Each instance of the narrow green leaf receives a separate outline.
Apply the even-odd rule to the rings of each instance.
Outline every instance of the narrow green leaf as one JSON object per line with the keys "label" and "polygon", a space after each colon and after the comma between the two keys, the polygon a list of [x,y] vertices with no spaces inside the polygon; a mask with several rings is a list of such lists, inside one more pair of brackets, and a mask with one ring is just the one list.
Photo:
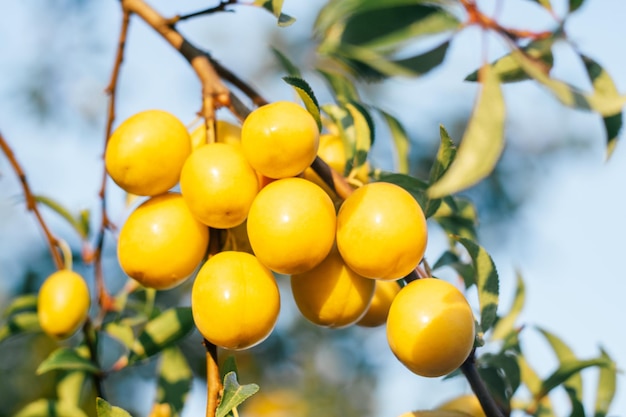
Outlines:
{"label": "narrow green leaf", "polygon": [[484,332],[487,332],[495,322],[499,296],[499,277],[494,263],[491,257],[484,248],[473,241],[469,239],[458,237],[457,241],[464,246],[472,259],[475,272],[475,277],[478,290],[478,297],[481,317],[480,324]]}
{"label": "narrow green leaf", "polygon": [[346,155],[348,158],[346,165],[346,171],[349,176],[356,172],[367,160],[368,153],[374,140],[374,128],[373,121],[368,111],[359,102],[349,102],[344,105],[354,121],[355,143],[355,147],[351,152],[347,150]]}
{"label": "narrow green leaf", "polygon": [[87,414],[79,408],[72,404],[41,398],[30,403],[12,416],[15,417],[60,417],[58,416],[67,417],[87,417]]}
{"label": "narrow green leaf", "polygon": [[157,402],[162,404],[167,402],[179,414],[184,407],[187,396],[190,391],[193,377],[193,374],[181,350],[176,347],[170,347],[162,352],[158,381],[157,396]]}
{"label": "narrow green leaf", "polygon": [[569,9],[570,13],[574,12],[582,6],[584,2],[584,0],[569,0]]}
{"label": "narrow green leaf", "polygon": [[119,407],[112,405],[102,398],[98,397],[96,401],[96,405],[97,417],[132,417],[128,412]]}
{"label": "narrow green leaf", "polygon": [[456,155],[457,148],[443,125],[440,125],[440,145],[434,162],[431,168],[429,180],[431,184],[435,182],[442,177],[453,161]]}
{"label": "narrow green leaf", "polygon": [[379,181],[392,183],[401,187],[410,193],[420,205],[425,213],[427,212],[428,200],[425,195],[425,191],[428,184],[414,177],[404,174],[388,172],[377,172],[374,177],[375,181]]}
{"label": "narrow green leaf", "polygon": [[542,65],[518,49],[514,49],[511,54],[518,62],[524,71],[531,77],[548,88],[557,99],[566,106],[581,110],[594,111],[603,116],[612,116],[620,112],[626,103],[626,96],[610,94],[605,91],[595,91],[591,94],[586,93],[575,87],[564,82],[549,77]]}
{"label": "narrow green leaf", "polygon": [[130,363],[147,358],[162,351],[166,348],[176,343],[189,334],[194,326],[190,307],[179,307],[167,310],[148,322],[144,329],[135,342],[129,360]]}
{"label": "narrow green leaf", "polygon": [[599,375],[596,393],[595,410],[594,417],[603,417],[607,416],[611,404],[615,396],[617,380],[617,368],[615,363],[605,350],[601,348],[601,358],[605,360],[610,364],[609,366],[601,367]]}
{"label": "narrow green leaf", "polygon": [[[619,93],[611,76],[595,61],[589,57],[581,54],[581,58],[584,64],[590,80],[596,93],[611,96],[618,96]],[[607,158],[610,158],[616,146],[618,137],[623,125],[623,119],[622,110],[615,114],[602,117],[605,130],[607,143]]]}
{"label": "narrow green leaf", "polygon": [[359,101],[359,94],[354,85],[354,81],[345,75],[338,72],[319,68],[316,70],[322,75],[333,92],[337,100],[340,102]]}
{"label": "narrow green leaf", "polygon": [[109,334],[113,338],[121,342],[124,346],[130,350],[133,346],[135,342],[135,338],[134,333],[131,326],[122,323],[116,322],[109,322],[104,328],[105,332]]}
{"label": "narrow green leaf", "polygon": [[27,294],[18,296],[11,301],[4,311],[2,317],[6,318],[12,316],[16,314],[28,312],[35,312],[37,309],[37,294]]}
{"label": "narrow green leaf", "polygon": [[289,26],[294,23],[296,19],[286,14],[282,13],[282,7],[285,0],[255,0],[253,4],[262,7],[267,10],[275,16],[278,20],[278,26],[283,27]]}
{"label": "narrow green leaf", "polygon": [[516,276],[517,285],[513,303],[507,315],[499,319],[496,324],[491,335],[491,340],[495,341],[502,340],[510,334],[514,330],[516,322],[523,308],[525,301],[525,285],[521,274],[518,272]]}
{"label": "narrow green leaf", "polygon": [[227,373],[233,372],[237,375],[238,371],[235,358],[233,355],[229,355],[221,365],[220,368],[220,376],[223,381]]}
{"label": "narrow green leaf", "polygon": [[474,206],[469,200],[458,197],[449,196],[443,198],[439,207],[433,215],[433,217],[446,233],[453,236],[461,236],[473,240],[477,239],[476,229],[478,222],[478,217],[477,212]]}
{"label": "narrow green leaf", "polygon": [[35,332],[40,330],[39,320],[36,312],[26,311],[27,312],[18,313],[11,316],[0,328],[0,342],[12,336],[27,332]]}
{"label": "narrow green leaf", "polygon": [[504,148],[504,134],[505,106],[499,80],[489,65],[482,68],[481,79],[483,86],[479,99],[458,149],[455,159],[442,177],[434,184],[429,187],[428,194],[430,198],[439,198],[462,190],[475,184],[490,174],[494,168]]}
{"label": "narrow green leaf", "polygon": [[550,11],[552,11],[552,7],[550,1],[551,0],[530,0],[540,5],[546,9]]}
{"label": "narrow green leaf", "polygon": [[561,363],[557,370],[556,370],[542,382],[540,392],[535,398],[536,401],[549,394],[551,390],[561,385],[574,375],[587,368],[594,367],[604,367],[611,366],[611,362],[605,358],[601,357],[587,360],[577,360],[577,359],[565,361]]}
{"label": "narrow green leaf", "polygon": [[464,285],[468,288],[475,284],[474,276],[475,274],[473,265],[462,262],[460,258],[454,253],[450,251],[445,251],[438,260],[437,260],[432,268],[434,270],[444,267],[451,267],[462,277],[464,281]]}
{"label": "narrow green leaf", "polygon": [[96,374],[100,372],[99,367],[90,360],[79,354],[75,349],[62,347],[52,352],[39,366],[36,371],[37,375],[41,375],[47,372],[55,370],[66,370],[81,371]]}
{"label": "narrow green leaf", "polygon": [[276,48],[272,47],[271,49],[278,62],[279,62],[282,68],[286,71],[288,75],[294,77],[301,78],[301,73],[297,66],[296,67],[288,57]]}
{"label": "narrow green leaf", "polygon": [[379,112],[383,117],[390,131],[396,154],[396,158],[397,172],[403,174],[409,174],[409,162],[410,140],[406,131],[398,119],[386,112],[378,108]]}
{"label": "narrow green leaf", "polygon": [[85,226],[84,222],[81,218],[81,215],[75,216],[66,208],[62,204],[47,196],[34,196],[36,202],[40,203],[46,206],[55,212],[59,215],[64,219],[74,228],[81,238],[86,239],[88,238],[89,228]]}
{"label": "narrow green leaf", "polygon": [[81,397],[88,377],[87,373],[80,371],[74,371],[70,372],[67,372],[59,381],[56,386],[56,391],[58,400],[63,403],[67,403],[79,407],[81,403]]}
{"label": "narrow green leaf", "polygon": [[287,76],[282,79],[293,87],[296,91],[303,102],[306,108],[314,118],[321,132],[322,127],[320,113],[320,107],[312,89],[308,83],[301,78],[292,76]]}
{"label": "narrow green leaf", "polygon": [[255,394],[259,390],[259,386],[255,384],[251,384],[241,385],[238,383],[236,373],[230,372],[224,377],[224,389],[221,401],[216,411],[216,417],[226,417],[230,412],[232,410],[248,398]]}

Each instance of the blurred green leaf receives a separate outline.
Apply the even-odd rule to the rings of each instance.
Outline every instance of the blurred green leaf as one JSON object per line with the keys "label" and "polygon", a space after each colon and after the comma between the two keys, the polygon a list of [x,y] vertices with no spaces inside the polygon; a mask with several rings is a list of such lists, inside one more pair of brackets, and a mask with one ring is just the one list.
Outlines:
{"label": "blurred green leaf", "polygon": [[192,330],[194,326],[191,310],[189,307],[179,307],[166,310],[156,317],[147,323],[144,329],[135,342],[129,360],[130,363],[145,359],[160,352],[166,348],[176,343],[189,334]]}
{"label": "blurred green leaf", "polygon": [[383,117],[390,131],[393,143],[394,143],[396,154],[397,172],[403,174],[409,174],[409,155],[410,141],[407,133],[400,121],[390,114],[378,108],[379,112]]}
{"label": "blurred green leaf", "polygon": [[[527,72],[523,69],[518,60],[517,61],[510,53],[502,57],[491,63],[492,68],[502,83],[517,82],[531,79]],[[557,38],[551,36],[550,38],[537,40],[531,42],[520,50],[523,51],[536,62],[537,66],[542,66],[543,70],[547,73],[551,70],[554,62],[552,47]],[[476,70],[465,78],[466,81],[478,81],[479,70]]]}
{"label": "blurred green leaf", "polygon": [[516,276],[517,285],[513,303],[508,313],[497,321],[491,335],[491,340],[496,341],[503,340],[512,332],[516,332],[515,328],[515,324],[523,308],[525,301],[525,285],[521,274],[518,272]]}
{"label": "blurred green leaf", "polygon": [[517,359],[517,355],[510,352],[501,352],[496,354],[484,354],[479,359],[481,366],[491,367],[496,369],[503,373],[506,387],[504,394],[506,395],[506,403],[507,405],[521,384],[521,371]]}
{"label": "blurred green leaf", "polygon": [[272,47],[271,49],[278,62],[279,62],[282,68],[286,71],[288,75],[293,77],[302,78],[301,73],[298,67],[292,63],[292,62],[286,55],[276,48]]}
{"label": "blurred green leaf", "polygon": [[481,317],[480,324],[483,331],[487,332],[495,322],[498,305],[499,295],[499,277],[494,263],[491,257],[485,249],[472,240],[462,237],[458,237],[457,241],[465,247],[472,259],[475,272],[475,278],[478,291],[478,297]]}
{"label": "blurred green leaf", "polygon": [[478,371],[482,379],[485,383],[496,402],[500,404],[508,404],[508,399],[511,395],[510,387],[508,386],[508,382],[505,375],[496,368],[490,366],[488,367],[478,367]]}
{"label": "blurred green leaf", "polygon": [[278,20],[278,26],[285,27],[289,26],[294,23],[296,19],[286,14],[282,13],[282,7],[285,0],[255,0],[253,4],[264,8],[274,15]]}
{"label": "blurred green leaf", "polygon": [[11,301],[4,311],[2,317],[5,318],[10,317],[16,314],[28,312],[36,312],[37,308],[37,294],[24,294],[26,295],[21,295],[14,298]]}
{"label": "blurred green leaf", "polygon": [[539,4],[546,9],[551,11],[552,9],[552,7],[550,3],[550,0],[530,0],[532,1]]}
{"label": "blurred green leaf", "polygon": [[233,372],[237,375],[238,371],[235,358],[233,355],[229,355],[220,366],[220,376],[223,381],[227,373]]}
{"label": "blurred green leaf", "polygon": [[458,197],[449,196],[443,198],[439,207],[433,217],[448,235],[455,235],[464,237],[469,239],[476,240],[476,228],[478,221],[477,213],[475,207],[469,200]]}
{"label": "blurred green leaf", "polygon": [[192,384],[193,374],[188,364],[186,359],[180,349],[176,347],[171,347],[162,351],[158,380],[157,397],[156,399],[158,403],[168,403],[177,413],[181,413]]}
{"label": "blurred green leaf", "polygon": [[601,349],[601,358],[607,361],[611,365],[602,367],[601,366],[597,386],[596,396],[594,417],[603,417],[607,416],[611,404],[615,396],[617,380],[617,368],[614,362],[604,349]]}
{"label": "blurred green leaf", "polygon": [[85,385],[88,374],[82,371],[71,371],[73,372],[68,372],[63,375],[57,384],[56,389],[58,399],[60,402],[74,405],[78,407],[81,403],[81,395]]}
{"label": "blurred green leaf", "polygon": [[77,352],[76,349],[63,347],[52,352],[47,359],[42,362],[37,369],[36,373],[40,375],[53,370],[65,370],[82,371],[95,374],[99,373],[100,371],[99,367],[90,360]]}
{"label": "blurred green leaf", "polygon": [[611,362],[605,358],[601,357],[587,360],[580,360],[576,359],[570,360],[564,360],[554,372],[544,380],[542,382],[538,395],[535,396],[535,401],[539,401],[545,396],[549,394],[553,389],[563,384],[570,378],[586,368],[595,367],[604,367],[611,366]]}
{"label": "blurred green leaf", "polygon": [[320,110],[318,102],[313,91],[308,83],[301,78],[292,76],[287,76],[282,79],[294,88],[303,102],[306,108],[316,121],[319,130],[321,131],[322,127],[320,115]]}
{"label": "blurred green leaf", "polygon": [[[584,64],[590,80],[596,93],[615,96],[619,94],[614,82],[610,75],[595,61],[589,57],[581,54],[581,58]],[[607,142],[607,158],[610,158],[616,146],[618,137],[623,125],[623,116],[621,110],[615,114],[604,116],[603,119]]]}
{"label": "blurred green leaf", "polygon": [[322,105],[322,109],[330,118],[333,122],[343,143],[346,154],[346,170],[342,175],[347,175],[353,165],[353,161],[356,156],[357,142],[357,137],[355,123],[351,113],[344,107],[334,104]]}
{"label": "blurred green leaf", "polygon": [[348,76],[339,72],[326,69],[318,68],[317,71],[322,75],[333,92],[337,100],[341,102],[355,101],[359,101],[359,94],[355,87],[353,80],[348,78]]}
{"label": "blurred green leaf", "polygon": [[475,283],[474,278],[475,271],[472,265],[463,262],[458,256],[458,255],[450,251],[445,251],[435,263],[432,268],[434,270],[447,266],[452,268],[462,277],[464,281],[464,285],[468,288]]}
{"label": "blurred green leaf", "polygon": [[569,0],[569,9],[570,13],[575,11],[580,8],[583,4],[584,2],[584,0]]}
{"label": "blurred green leaf", "polygon": [[475,184],[490,174],[494,168],[504,148],[504,132],[505,106],[500,84],[497,76],[489,65],[482,67],[481,80],[483,86],[478,101],[460,144],[454,160],[443,176],[435,183],[431,185],[427,193],[432,198],[442,197],[462,190]]}
{"label": "blurred green leaf", "polygon": [[368,153],[374,140],[374,128],[373,121],[370,114],[364,106],[357,102],[349,102],[344,104],[354,121],[355,145],[352,150],[346,149],[346,157],[348,158],[346,162],[346,174],[350,175],[363,165],[367,160]]}
{"label": "blurred green leaf", "polygon": [[531,57],[517,49],[514,49],[511,54],[518,62],[523,70],[531,77],[548,88],[557,99],[566,106],[581,110],[593,111],[597,112],[603,116],[612,116],[620,112],[626,103],[626,96],[611,94],[603,90],[598,91],[596,90],[591,94],[586,93],[575,87],[564,82],[551,78],[543,66]]}
{"label": "blurred green leaf", "polygon": [[41,398],[27,405],[14,415],[13,417],[87,417],[87,414],[79,408],[72,404]]}
{"label": "blurred green leaf", "polygon": [[10,337],[26,332],[35,332],[40,330],[39,320],[36,312],[28,311],[20,313],[14,314],[0,327],[0,342]]}
{"label": "blurred green leaf", "polygon": [[104,331],[112,337],[121,342],[124,346],[130,350],[133,346],[135,342],[135,338],[134,333],[131,326],[118,322],[109,322],[104,327]]}
{"label": "blurred green leaf", "polygon": [[112,405],[102,398],[98,397],[96,401],[96,408],[98,417],[132,417],[128,412],[119,407]]}
{"label": "blurred green leaf", "polygon": [[259,390],[259,386],[255,384],[240,385],[237,380],[237,375],[233,372],[229,372],[224,379],[224,389],[221,401],[216,411],[216,417],[226,417],[232,409],[238,406],[248,398],[255,394]]}
{"label": "blurred green leaf", "polygon": [[65,207],[57,201],[49,197],[37,195],[34,197],[36,202],[43,204],[54,211],[69,223],[79,235],[83,239],[88,239],[89,235],[89,223],[85,224],[84,217],[84,213],[82,212],[77,216],[75,216]]}

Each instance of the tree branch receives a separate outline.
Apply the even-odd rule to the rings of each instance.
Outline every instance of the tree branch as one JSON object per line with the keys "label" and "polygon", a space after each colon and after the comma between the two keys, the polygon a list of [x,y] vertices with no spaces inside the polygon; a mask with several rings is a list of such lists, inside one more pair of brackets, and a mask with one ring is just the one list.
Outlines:
{"label": "tree branch", "polygon": [[206,350],[207,370],[207,396],[206,417],[215,417],[215,413],[220,400],[222,388],[218,363],[217,346],[205,339],[203,341]]}
{"label": "tree branch", "polygon": [[469,356],[461,366],[461,370],[468,381],[474,393],[478,399],[487,417],[505,417],[505,415],[498,406],[478,372],[475,361],[475,350],[473,350]]}

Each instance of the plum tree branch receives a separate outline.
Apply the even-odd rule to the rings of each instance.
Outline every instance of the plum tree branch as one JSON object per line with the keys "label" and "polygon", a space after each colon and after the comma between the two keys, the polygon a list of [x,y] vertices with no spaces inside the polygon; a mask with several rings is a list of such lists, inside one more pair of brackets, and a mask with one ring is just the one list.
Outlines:
{"label": "plum tree branch", "polygon": [[218,363],[217,346],[205,339],[203,341],[206,350],[207,370],[207,394],[206,417],[214,417],[220,400],[222,388]]}
{"label": "plum tree branch", "polygon": [[487,417],[506,417],[495,401],[481,377],[476,367],[475,354],[475,350],[472,350],[469,356],[461,366],[461,370],[468,381],[474,393],[478,399]]}
{"label": "plum tree branch", "polygon": [[59,270],[64,268],[64,262],[58,248],[58,240],[51,232],[43,218],[38,208],[37,203],[28,183],[25,173],[15,156],[13,150],[0,132],[0,147],[7,158],[13,170],[19,179],[22,187],[27,209],[33,213],[40,227],[44,234],[55,266]]}
{"label": "plum tree branch", "polygon": [[221,12],[231,12],[233,11],[226,6],[237,4],[238,0],[221,0],[219,4],[215,6],[195,12],[184,15],[178,15],[168,20],[171,26],[177,23],[177,22],[197,17],[204,15],[216,13]]}

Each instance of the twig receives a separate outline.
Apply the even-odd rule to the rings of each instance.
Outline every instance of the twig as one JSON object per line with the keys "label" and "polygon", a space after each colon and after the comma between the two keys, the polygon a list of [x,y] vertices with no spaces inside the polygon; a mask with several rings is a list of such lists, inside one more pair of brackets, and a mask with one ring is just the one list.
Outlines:
{"label": "twig", "polygon": [[474,393],[478,399],[487,417],[505,417],[504,413],[498,406],[478,372],[475,361],[475,350],[473,350],[469,356],[461,366],[461,370],[468,381]]}
{"label": "twig", "polygon": [[206,350],[207,370],[207,396],[206,417],[214,417],[217,407],[219,404],[222,388],[222,383],[220,379],[220,375],[218,363],[217,346],[205,339],[203,341]]}
{"label": "twig", "polygon": [[317,155],[311,167],[330,188],[337,193],[338,196],[345,200],[354,190],[343,176],[333,169]]}
{"label": "twig", "polygon": [[18,162],[12,150],[0,132],[0,147],[7,158],[13,170],[19,179],[22,187],[27,209],[33,213],[38,223],[44,234],[53,260],[57,269],[64,269],[64,263],[60,252],[57,250],[58,246],[58,239],[51,233],[40,212],[33,194],[32,193],[25,174],[21,166]]}
{"label": "twig", "polygon": [[[88,348],[90,355],[90,360],[97,368],[101,368],[99,362],[97,358],[97,342],[95,330],[92,321],[88,318],[85,323],[83,327],[83,332],[85,336],[85,342]],[[99,372],[93,374],[93,378],[95,387],[96,395],[101,398],[106,399],[105,391],[103,384],[103,374]]]}
{"label": "twig", "polygon": [[227,68],[222,65],[217,61],[207,54],[207,56],[211,62],[218,74],[225,80],[229,82],[251,99],[253,103],[257,106],[263,106],[269,102],[261,96],[257,91]]}
{"label": "twig", "polygon": [[177,23],[177,22],[200,16],[220,12],[232,12],[232,10],[227,8],[227,6],[236,4],[238,0],[221,0],[217,6],[212,7],[185,15],[179,15],[167,20],[171,26]]}

